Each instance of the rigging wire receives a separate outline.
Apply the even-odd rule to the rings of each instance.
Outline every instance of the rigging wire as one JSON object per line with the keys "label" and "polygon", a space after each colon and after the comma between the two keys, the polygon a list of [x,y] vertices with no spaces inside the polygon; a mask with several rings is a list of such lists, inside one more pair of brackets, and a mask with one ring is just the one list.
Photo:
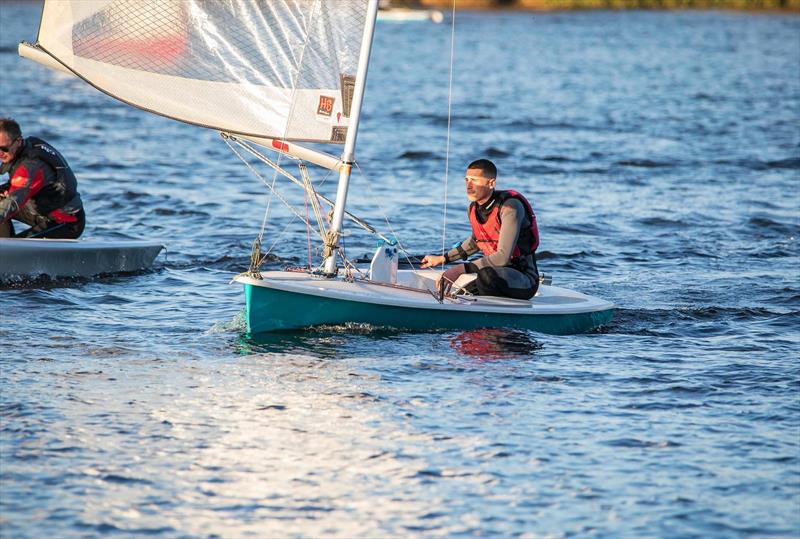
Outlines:
{"label": "rigging wire", "polygon": [[[289,111],[284,127],[284,131],[282,135],[282,139],[286,139],[288,134],[289,124],[293,115],[296,103],[295,100],[297,93],[302,64],[305,57],[305,52],[310,40],[310,26],[320,11],[321,0],[315,2],[308,20],[308,24],[305,29],[305,39],[301,48],[292,83],[292,88]],[[261,227],[258,237],[259,249],[262,242],[270,212],[272,197],[276,192],[274,188],[279,171],[275,169],[272,180],[272,184],[268,185],[270,192],[262,221]],[[267,255],[277,243],[277,239],[261,259],[263,263]],[[283,154],[279,153],[275,164],[279,165]],[[291,222],[291,220],[283,229],[279,237],[285,232]],[[301,217],[306,223],[308,231],[310,224]],[[281,200],[286,204],[285,200]],[[256,173],[260,178],[262,177]]]}
{"label": "rigging wire", "polygon": [[[453,0],[452,4],[451,23],[450,63],[449,70],[448,101],[448,114],[447,123],[446,146],[444,181],[444,202],[442,232],[442,253],[446,254],[445,248],[446,240],[448,189],[449,165],[451,134],[452,106],[453,81],[454,69],[455,43],[456,9],[456,0]],[[442,269],[444,269],[445,262],[443,260]]]}
{"label": "rigging wire", "polygon": [[[386,211],[380,202],[380,197],[372,197],[378,207],[391,234],[394,238],[394,242],[390,241],[384,236],[376,234],[388,244],[394,243],[397,245],[398,249],[405,257],[407,262],[415,274],[416,270],[411,260],[411,256],[404,246],[399,238],[399,236],[390,222]],[[371,182],[364,171],[360,166],[356,160],[354,164],[365,180],[367,186],[372,194]]]}
{"label": "rigging wire", "polygon": [[[326,221],[320,204],[320,200],[332,206],[333,202],[316,191],[311,181],[307,166],[302,161],[298,165],[302,181],[298,179],[247,142],[227,133],[222,132],[221,135],[235,155],[240,159],[256,178],[260,180],[294,215],[279,234],[262,259],[265,259],[285,233],[289,226],[298,218],[305,223],[308,229],[312,226],[308,217],[305,218],[257,171],[231,143],[233,142],[254,157],[294,183],[304,189],[311,203],[319,229],[319,236],[323,241],[327,236]],[[366,231],[388,243],[395,243],[377,230],[368,223],[350,212],[344,211],[347,217]],[[378,204],[391,231],[396,236],[395,232],[385,215],[385,210]],[[366,180],[366,174],[355,161],[356,166]],[[324,184],[330,175],[331,170],[320,183]],[[405,251],[407,261],[411,264],[407,251]],[[345,261],[344,254],[339,249],[339,253]],[[367,181],[368,189],[371,182]],[[260,237],[257,241],[260,245]]]}
{"label": "rigging wire", "polygon": [[[273,195],[278,197],[290,210],[295,215],[285,226],[268,250],[260,257],[259,265],[264,261],[296,217],[305,223],[310,243],[310,232],[312,227],[309,216],[304,217],[293,208],[278,192],[275,188],[278,175],[282,174],[304,188],[307,203],[309,197],[319,226],[322,240],[326,241],[324,222],[320,215],[318,196],[330,204],[325,197],[317,194],[312,185],[304,164],[300,159],[302,183],[280,166],[280,161],[284,156],[279,151],[276,162],[271,161],[249,145],[233,136],[223,133],[223,138],[234,153],[269,190],[269,195],[257,240],[259,252],[269,217]],[[444,178],[444,204],[442,234],[442,252],[445,252],[447,217],[447,199],[451,137],[453,81],[454,75],[456,2],[453,0],[451,19],[451,32],[448,98],[448,113]],[[396,243],[412,270],[416,273],[416,269],[411,260],[411,256],[400,241],[398,235],[390,223],[385,211],[381,208],[387,226],[394,237],[393,242],[362,220],[347,212],[348,216],[367,231],[388,243]],[[288,134],[290,121],[296,104],[295,99],[298,89],[298,84],[304,57],[310,38],[310,32],[307,27],[305,33],[305,38],[295,70],[289,112],[282,137],[285,141]],[[273,175],[271,184],[230,144],[231,140],[273,168]],[[308,20],[312,20],[317,14],[321,3],[317,0]],[[353,162],[365,179],[367,177],[357,161]],[[339,254],[345,262],[350,263],[343,254],[343,249],[339,247]]]}
{"label": "rigging wire", "polygon": [[[312,255],[310,227],[308,226],[306,227],[307,251],[307,256],[309,270],[312,265]],[[306,222],[310,222],[309,207],[309,199],[308,192],[304,192],[304,198],[306,214]]]}
{"label": "rigging wire", "polygon": [[[305,164],[301,162],[298,166],[303,183],[305,192],[306,210],[306,214],[307,222],[311,222],[308,211],[308,206],[310,201],[319,229],[319,234],[322,239],[327,238],[327,233],[322,215],[318,196],[314,188],[307,168]],[[308,257],[308,264],[310,270],[312,266],[311,245],[311,227],[307,226]]]}
{"label": "rigging wire", "polygon": [[[307,188],[303,181],[297,179],[290,173],[267,157],[247,142],[227,133],[221,133],[223,137],[231,140],[263,163],[277,171],[277,173],[285,177],[297,185],[305,189]],[[346,216],[369,233],[377,236],[385,241],[390,242],[389,240],[367,222],[348,211],[344,211]],[[325,196],[320,194],[311,187],[311,191],[316,197],[332,207],[335,203]],[[326,182],[332,171],[328,171],[328,173],[320,182],[320,186]],[[304,163],[300,162],[301,166],[305,167]]]}
{"label": "rigging wire", "polygon": [[[451,131],[453,82],[454,74],[455,40],[456,0],[453,0],[451,16],[451,33],[448,93],[448,114],[445,155],[444,188],[444,203],[442,233],[442,252],[445,253],[447,214],[447,203]],[[403,245],[388,218],[387,213],[379,202],[380,197],[374,197],[386,223],[388,228],[395,239],[398,249],[404,255],[407,262],[411,268],[412,272],[417,273],[413,263],[412,263],[410,254]],[[371,183],[364,172],[356,160],[354,164],[366,181],[367,186],[371,189]],[[388,242],[385,237],[381,238]]]}
{"label": "rigging wire", "polygon": [[307,195],[307,200],[310,200],[319,229],[319,233],[322,238],[326,237],[327,233],[325,222],[319,202],[319,196],[314,188],[307,168],[303,162],[298,165],[303,184],[303,185]]}
{"label": "rigging wire", "polygon": [[[283,170],[276,166],[275,175],[272,186],[238,151],[232,145],[230,141],[234,139],[238,144],[238,140],[224,134],[223,139],[232,151],[245,165],[251,172],[256,177],[270,190],[270,201],[273,194],[293,213],[295,217],[306,223],[307,227],[311,224],[298,212],[292,206],[274,187],[274,183],[278,173],[278,169]],[[276,236],[275,240],[268,250],[259,257],[259,265],[263,262],[284,234],[293,221],[293,219],[288,221],[280,233]],[[263,229],[261,234],[258,236],[257,240],[260,245],[263,240]]]}

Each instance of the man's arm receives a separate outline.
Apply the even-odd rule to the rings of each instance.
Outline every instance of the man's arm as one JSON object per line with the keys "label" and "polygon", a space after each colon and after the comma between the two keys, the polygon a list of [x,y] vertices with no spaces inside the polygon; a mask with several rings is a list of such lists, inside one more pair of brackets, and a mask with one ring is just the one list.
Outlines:
{"label": "man's arm", "polygon": [[478,251],[477,243],[473,235],[466,239],[457,247],[447,252],[445,256],[448,262],[452,262],[461,260],[465,260],[470,256]]}
{"label": "man's arm", "polygon": [[478,251],[478,247],[473,235],[466,239],[457,247],[449,251],[444,255],[428,255],[423,258],[420,268],[423,269],[461,260],[465,260],[471,255]]}
{"label": "man's arm", "polygon": [[41,190],[45,182],[45,172],[43,163],[27,162],[18,167],[10,181],[10,186],[7,196],[0,201],[0,222],[4,222],[11,218],[34,196]]}

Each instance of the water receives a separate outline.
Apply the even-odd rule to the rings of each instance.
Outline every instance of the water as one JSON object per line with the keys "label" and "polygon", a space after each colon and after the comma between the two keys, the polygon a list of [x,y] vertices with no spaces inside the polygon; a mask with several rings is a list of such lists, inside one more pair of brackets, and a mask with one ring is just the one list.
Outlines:
{"label": "water", "polygon": [[[513,331],[406,333],[359,326],[248,338],[244,331],[242,290],[229,279],[247,266],[250,244],[261,226],[267,192],[214,134],[125,107],[84,84],[16,57],[15,42],[35,37],[39,5],[0,3],[1,114],[17,117],[26,132],[43,137],[62,150],[77,171],[89,215],[86,238],[155,238],[169,247],[152,273],[0,291],[0,537],[462,537],[797,537],[800,532],[800,373],[798,367],[798,234],[800,230],[800,16],[710,12],[645,13],[463,14],[457,20],[451,151],[445,160],[450,28],[427,24],[379,25],[357,155],[364,174],[355,175],[348,207],[385,230],[384,214],[410,251],[423,254],[441,248],[445,165],[448,169],[447,245],[467,234],[461,173],[468,160],[487,155],[499,164],[501,187],[515,187],[533,198],[542,232],[541,267],[559,284],[610,299],[620,305],[612,325],[594,334],[560,337]],[[307,261],[306,231],[274,202],[265,234],[275,268]],[[374,251],[374,239],[355,233],[346,240],[351,256]],[[332,196],[331,178],[321,190]]]}

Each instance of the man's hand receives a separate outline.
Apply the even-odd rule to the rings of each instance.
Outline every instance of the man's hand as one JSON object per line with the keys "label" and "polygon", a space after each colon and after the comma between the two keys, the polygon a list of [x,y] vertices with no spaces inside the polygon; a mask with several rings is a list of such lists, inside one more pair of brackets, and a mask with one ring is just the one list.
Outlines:
{"label": "man's hand", "polygon": [[420,269],[424,269],[436,266],[439,266],[445,263],[445,257],[438,255],[426,255],[421,262]]}

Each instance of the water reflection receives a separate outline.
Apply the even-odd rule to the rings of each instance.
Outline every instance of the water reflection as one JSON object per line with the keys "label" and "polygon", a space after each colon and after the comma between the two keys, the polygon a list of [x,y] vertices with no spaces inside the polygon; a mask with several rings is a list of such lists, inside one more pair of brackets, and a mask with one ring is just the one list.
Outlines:
{"label": "water reflection", "polygon": [[324,326],[288,331],[251,334],[244,333],[237,341],[237,352],[244,355],[259,353],[300,354],[316,357],[333,358],[348,358],[354,353],[360,353],[365,350],[387,350],[383,341],[395,342],[402,336],[409,333],[405,331],[359,323],[347,323],[349,324]]}
{"label": "water reflection", "polygon": [[[59,492],[81,491],[81,504],[66,522],[105,535],[165,534],[178,536],[295,537],[360,537],[407,536],[406,530],[422,524],[439,528],[453,524],[441,499],[419,491],[439,477],[472,490],[492,479],[491,475],[471,471],[463,477],[457,464],[442,465],[438,454],[462,450],[457,441],[443,442],[433,434],[413,428],[376,394],[378,378],[354,371],[344,362],[331,362],[297,354],[253,354],[232,362],[164,362],[155,370],[151,361],[135,378],[122,375],[132,367],[111,359],[94,359],[81,366],[81,375],[75,376],[68,363],[53,363],[54,374],[69,380],[80,400],[55,401],[71,421],[59,420],[34,443],[16,452],[30,458],[50,458],[48,470]],[[58,447],[88,458],[61,458]],[[467,436],[469,447],[487,442]],[[27,498],[15,490],[14,504]],[[166,506],[174,509],[173,517],[158,509]],[[24,418],[16,418],[13,426],[22,426]],[[425,519],[433,511],[442,518]],[[136,443],[125,443],[136,432]]]}
{"label": "water reflection", "polygon": [[460,354],[477,358],[481,361],[494,361],[498,360],[533,357],[536,350],[543,349],[543,345],[530,336],[528,332],[517,330],[483,328],[461,332],[454,335],[450,338],[450,344],[453,349]]}
{"label": "water reflection", "polygon": [[296,354],[314,357],[335,357],[338,353],[341,343],[337,336],[332,334],[322,335],[318,332],[298,331],[290,332],[276,332],[252,334],[245,333],[240,336],[235,344],[237,352],[242,355],[278,353],[276,354]]}
{"label": "water reflection", "polygon": [[[403,331],[357,325],[332,326],[293,331],[250,334],[241,334],[233,344],[239,355],[264,354],[288,354],[330,359],[344,359],[354,354],[369,353],[377,349],[382,349],[391,341],[391,346],[404,348],[402,336],[410,334]],[[414,333],[419,336],[425,334],[437,342],[441,337],[457,354],[485,361],[526,358],[533,357],[536,351],[543,348],[543,344],[539,342],[528,332],[520,330],[483,328],[453,333],[428,332]],[[415,347],[421,344],[413,339]]]}

